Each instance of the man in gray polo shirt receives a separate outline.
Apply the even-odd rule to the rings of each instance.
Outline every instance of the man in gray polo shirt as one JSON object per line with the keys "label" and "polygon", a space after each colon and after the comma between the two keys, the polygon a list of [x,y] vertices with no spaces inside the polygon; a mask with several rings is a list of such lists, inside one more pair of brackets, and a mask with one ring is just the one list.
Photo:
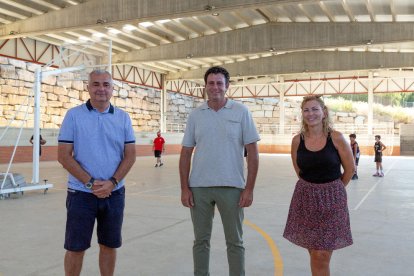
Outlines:
{"label": "man in gray polo shirt", "polygon": [[95,220],[97,221],[97,233],[100,250],[99,255],[99,264],[101,275],[113,275],[116,261],[116,248],[120,247],[122,242],[121,233],[125,200],[124,178],[136,160],[135,147],[135,138],[129,114],[110,104],[113,90],[113,81],[110,73],[102,70],[95,70],[89,74],[88,89],[90,98],[86,103],[71,109],[66,114],[59,133],[58,160],[69,173],[67,199],[66,198],[67,216],[64,248],[67,250],[65,255],[64,266],[66,275],[80,275],[85,252],[90,246]]}
{"label": "man in gray polo shirt", "polygon": [[[193,249],[194,269],[194,275],[209,275],[210,242],[215,204],[221,214],[226,239],[229,268],[229,275],[234,276],[245,275],[244,260],[244,253],[242,224],[244,217],[243,208],[251,206],[253,199],[253,193],[258,167],[258,154],[257,143],[260,139],[250,113],[246,106],[224,97],[229,85],[230,76],[226,69],[219,67],[212,67],[204,74],[205,90],[208,96],[208,101],[197,108],[189,115],[183,140],[179,166],[181,185],[181,200],[183,205],[190,208],[195,236]],[[247,181],[244,177],[244,146],[248,153]],[[191,159],[194,148],[196,149],[191,167]]]}

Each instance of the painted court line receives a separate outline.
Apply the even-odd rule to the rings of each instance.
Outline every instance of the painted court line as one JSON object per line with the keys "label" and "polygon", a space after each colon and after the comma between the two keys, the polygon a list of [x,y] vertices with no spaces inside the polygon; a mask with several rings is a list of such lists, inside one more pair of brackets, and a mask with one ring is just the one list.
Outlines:
{"label": "painted court line", "polygon": [[274,276],[283,276],[283,264],[281,256],[278,249],[276,245],[272,239],[266,232],[256,225],[245,219],[244,224],[248,225],[259,233],[261,234],[268,244],[271,250],[273,256],[274,266]]}
{"label": "painted court line", "polygon": [[[358,210],[359,208],[364,202],[368,197],[375,189],[378,185],[379,184],[385,179],[383,178],[379,178],[376,182],[367,193],[356,206],[353,210],[354,211]],[[397,161],[394,161],[388,169],[386,170],[385,175],[387,175],[389,171],[390,171]]]}

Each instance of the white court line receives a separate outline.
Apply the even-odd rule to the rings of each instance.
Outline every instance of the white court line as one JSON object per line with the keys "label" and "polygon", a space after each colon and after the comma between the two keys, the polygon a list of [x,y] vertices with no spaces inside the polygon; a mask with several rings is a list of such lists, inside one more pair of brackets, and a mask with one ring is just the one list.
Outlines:
{"label": "white court line", "polygon": [[[384,178],[379,178],[373,186],[361,200],[356,206],[353,210],[354,211],[358,210],[359,208],[368,197],[372,191],[376,188],[378,184],[384,180]],[[397,161],[394,161],[388,169],[386,170],[385,175],[390,171]]]}

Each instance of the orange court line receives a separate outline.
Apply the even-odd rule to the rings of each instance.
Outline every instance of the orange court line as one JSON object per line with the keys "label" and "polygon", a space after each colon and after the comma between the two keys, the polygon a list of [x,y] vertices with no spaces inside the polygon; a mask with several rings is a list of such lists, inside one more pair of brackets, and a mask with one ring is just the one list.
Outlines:
{"label": "orange court line", "polygon": [[273,256],[274,266],[274,275],[277,276],[283,276],[283,262],[279,251],[276,245],[272,239],[266,232],[256,225],[247,220],[244,220],[244,224],[248,225],[259,233],[261,234],[268,244],[271,250]]}

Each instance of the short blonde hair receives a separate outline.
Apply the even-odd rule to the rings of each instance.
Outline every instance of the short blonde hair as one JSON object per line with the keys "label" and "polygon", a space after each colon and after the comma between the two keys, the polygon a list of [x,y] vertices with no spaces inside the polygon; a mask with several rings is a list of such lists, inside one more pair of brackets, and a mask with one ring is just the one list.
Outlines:
{"label": "short blonde hair", "polygon": [[310,101],[314,101],[318,102],[323,111],[326,117],[322,119],[323,129],[324,134],[327,136],[333,129],[332,124],[330,119],[328,107],[325,104],[320,95],[312,95],[310,96],[305,96],[301,104],[301,112],[302,116],[301,121],[301,127],[300,131],[301,135],[305,135],[309,130],[308,125],[304,122],[303,117],[303,113],[302,113],[304,105],[308,102]]}

